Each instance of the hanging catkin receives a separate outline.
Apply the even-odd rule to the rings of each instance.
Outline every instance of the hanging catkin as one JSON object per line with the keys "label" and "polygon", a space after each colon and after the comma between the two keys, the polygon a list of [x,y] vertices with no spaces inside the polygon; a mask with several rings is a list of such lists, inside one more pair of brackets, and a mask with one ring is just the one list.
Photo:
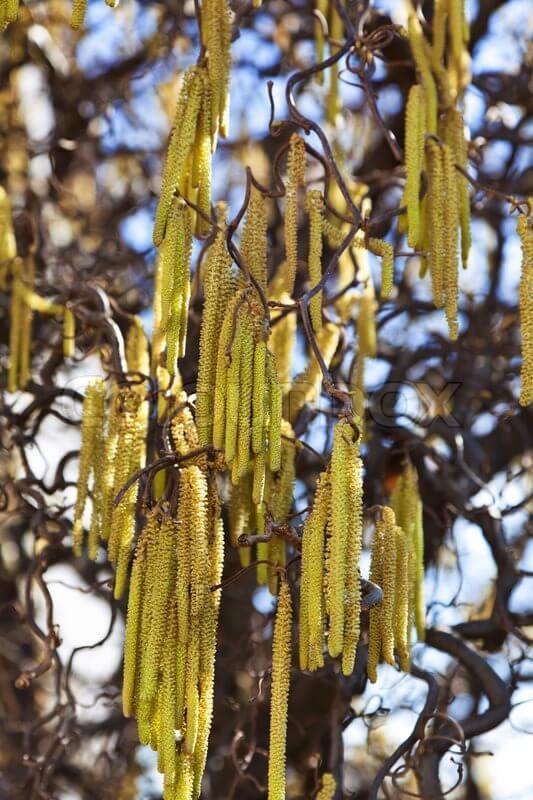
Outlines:
{"label": "hanging catkin", "polygon": [[336,781],[334,777],[331,773],[323,773],[321,781],[321,788],[316,796],[315,800],[333,800],[335,794],[336,788]]}
{"label": "hanging catkin", "polygon": [[168,216],[176,189],[183,188],[183,180],[188,160],[192,152],[197,134],[198,118],[200,111],[204,82],[201,67],[193,66],[188,69],[184,75],[171,132],[162,178],[160,196],[156,214],[153,237],[155,246],[160,246],[165,236]]}
{"label": "hanging catkin", "polygon": [[102,439],[104,430],[105,396],[105,385],[102,379],[96,379],[89,382],[83,404],[81,427],[81,438],[76,501],[73,520],[73,548],[75,555],[80,556],[82,552],[83,540],[83,515],[88,495],[89,482],[93,474],[102,469],[102,466],[98,459],[101,451],[100,443]]}
{"label": "hanging catkin", "polygon": [[425,133],[434,134],[437,132],[437,116],[438,102],[436,85],[432,74],[429,50],[429,47],[424,37],[420,22],[415,14],[410,14],[408,22],[408,37],[416,68],[423,86],[425,95],[425,108],[426,112],[425,127]]}
{"label": "hanging catkin", "polygon": [[273,638],[271,696],[268,774],[268,800],[285,800],[285,769],[288,701],[290,681],[291,659],[292,604],[289,586],[284,580],[280,589]]}
{"label": "hanging catkin", "polygon": [[213,418],[218,340],[224,316],[233,287],[233,281],[231,273],[231,259],[227,250],[224,230],[220,230],[208,252],[204,267],[204,305],[200,337],[198,379],[197,383],[196,418],[199,440],[202,445],[212,444],[213,436]]}
{"label": "hanging catkin", "polygon": [[263,290],[266,291],[267,277],[267,219],[265,197],[252,185],[250,199],[246,214],[240,249],[245,265]]}
{"label": "hanging catkin", "polygon": [[182,200],[176,198],[171,206],[167,223],[167,229],[163,245],[162,268],[163,272],[162,323],[166,336],[167,348],[166,367],[171,377],[175,374],[177,359],[185,355],[187,325],[190,291],[190,263],[192,248],[191,216],[188,208]]}
{"label": "hanging catkin", "polygon": [[292,296],[298,265],[298,188],[304,185],[305,177],[305,165],[306,157],[304,140],[297,134],[293,134],[290,139],[287,164],[286,203],[285,212],[285,236],[286,258],[284,281],[284,290]]}
{"label": "hanging catkin", "polygon": [[526,406],[533,402],[533,233],[531,225],[531,217],[521,214],[518,219],[517,230],[520,238],[522,251],[522,260],[520,286],[520,325],[522,341],[522,355],[520,405]]}
{"label": "hanging catkin", "polygon": [[201,24],[202,40],[207,52],[208,73],[211,90],[211,125],[212,149],[215,149],[217,132],[223,137],[228,136],[229,122],[229,92],[231,61],[231,38],[232,34],[231,11],[228,0],[203,0],[201,10]]}
{"label": "hanging catkin", "polygon": [[[309,219],[309,247],[308,264],[310,283],[312,288],[322,279],[322,260],[323,198],[321,192],[317,190],[312,190],[307,193],[306,200],[306,208]],[[310,316],[315,333],[322,328],[322,299],[323,293],[321,289],[311,299],[309,305]]]}
{"label": "hanging catkin", "polygon": [[424,165],[425,104],[424,90],[421,86],[415,85],[410,90],[407,102],[405,122],[405,144],[406,176],[405,197],[407,209],[408,243],[411,247],[416,247],[420,238],[420,200],[421,176]]}
{"label": "hanging catkin", "polygon": [[74,30],[78,30],[82,28],[84,23],[87,9],[87,0],[73,0],[72,9],[71,19],[70,24]]}
{"label": "hanging catkin", "polygon": [[[314,402],[319,397],[322,379],[322,373],[316,356],[311,351],[308,364],[305,370],[294,378],[287,396],[284,401],[284,416],[294,423],[301,409],[308,403]],[[331,323],[325,323],[317,335],[317,343],[325,364],[329,366],[337,348],[340,336],[339,328]]]}
{"label": "hanging catkin", "polygon": [[10,263],[17,255],[16,248],[16,244],[13,227],[11,203],[9,198],[4,188],[0,186],[0,289],[5,289],[7,275],[10,267]]}

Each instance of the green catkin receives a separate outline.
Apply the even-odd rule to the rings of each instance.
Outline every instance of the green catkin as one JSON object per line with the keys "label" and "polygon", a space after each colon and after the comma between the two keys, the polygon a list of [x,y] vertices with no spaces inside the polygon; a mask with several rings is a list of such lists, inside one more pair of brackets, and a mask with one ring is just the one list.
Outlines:
{"label": "green catkin", "polygon": [[253,502],[257,507],[263,502],[265,485],[266,463],[266,455],[264,450],[255,456],[254,461],[253,474],[252,497]]}
{"label": "green catkin", "polygon": [[218,340],[226,307],[232,288],[231,259],[227,250],[224,230],[218,233],[214,243],[209,249],[204,267],[204,304],[200,337],[198,381],[197,382],[196,419],[199,441],[202,446],[213,443],[213,418]]}
{"label": "green catkin", "polygon": [[446,25],[448,13],[448,0],[435,0],[434,6],[433,21],[432,28],[433,32],[432,55],[435,63],[442,63],[444,56],[446,41]]}
{"label": "green catkin", "polygon": [[272,669],[270,723],[268,773],[268,800],[285,800],[285,775],[287,719],[291,664],[292,605],[289,587],[285,580],[281,583],[273,637]]}
{"label": "green catkin", "polygon": [[423,87],[416,85],[410,89],[406,109],[405,136],[406,177],[405,194],[405,199],[407,210],[408,244],[412,247],[416,247],[420,236],[420,200],[421,178],[424,162],[424,121],[425,109]]}
{"label": "green catkin", "polygon": [[346,471],[346,444],[345,437],[350,435],[351,429],[348,423],[341,422],[335,427],[333,449],[331,461],[331,504],[332,524],[331,549],[327,575],[330,602],[329,621],[330,626],[328,644],[329,653],[333,658],[342,654],[344,640],[346,555],[349,524],[347,503],[348,497],[348,483]]}
{"label": "green catkin", "polygon": [[533,402],[533,231],[531,225],[531,218],[520,214],[517,224],[517,231],[521,241],[522,257],[521,273],[519,295],[520,325],[522,345],[521,388],[519,402],[524,408]]}
{"label": "green catkin", "polygon": [[[308,265],[310,282],[312,288],[322,279],[322,234],[323,198],[321,192],[317,190],[312,190],[307,193],[306,206],[309,218],[309,244]],[[319,331],[322,326],[322,299],[323,293],[321,289],[311,298],[309,306],[311,321],[315,332]]]}
{"label": "green catkin", "polygon": [[223,137],[228,136],[229,118],[229,92],[231,61],[231,43],[232,31],[231,10],[228,0],[203,0],[201,17],[202,39],[207,51],[209,82],[211,86],[212,106],[211,115],[212,147],[214,151],[218,132]]}
{"label": "green catkin", "polygon": [[198,190],[196,202],[203,215],[196,213],[196,235],[205,237],[210,231],[212,226],[209,221],[211,214],[211,191],[212,187],[211,162],[211,123],[212,101],[208,75],[204,71],[203,78],[203,87],[196,141],[194,147],[193,174],[193,183]]}
{"label": "green catkin", "polygon": [[105,384],[102,379],[95,379],[88,384],[83,406],[81,428],[81,441],[76,500],[73,522],[73,547],[75,555],[80,556],[82,552],[83,540],[83,515],[88,495],[88,488],[91,474],[95,474],[102,467],[95,459],[99,451],[98,441],[101,436],[104,423]]}

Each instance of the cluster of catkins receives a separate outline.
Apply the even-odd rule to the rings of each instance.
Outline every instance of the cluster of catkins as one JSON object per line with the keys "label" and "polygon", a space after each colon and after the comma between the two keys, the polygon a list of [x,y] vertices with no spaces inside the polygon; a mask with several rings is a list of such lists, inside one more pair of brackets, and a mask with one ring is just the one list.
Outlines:
{"label": "cluster of catkins", "polygon": [[113,385],[110,391],[110,398],[106,401],[106,387],[103,379],[93,379],[88,385],[82,409],[81,442],[76,501],[73,522],[73,547],[76,555],[81,555],[84,543],[84,515],[90,488],[92,500],[90,522],[87,535],[87,548],[89,557],[96,560],[100,542],[106,542],[108,559],[116,568],[114,597],[121,597],[127,585],[128,571],[136,528],[137,486],[130,480],[145,462],[148,421],[148,407],[143,384],[133,385]]}
{"label": "cluster of catkins", "polygon": [[423,587],[424,573],[422,511],[416,471],[411,464],[407,463],[392,494],[392,507],[382,507],[375,529],[372,550],[370,580],[382,587],[383,595],[380,605],[370,609],[367,672],[371,682],[377,681],[377,666],[381,658],[392,666],[396,664],[395,653],[397,653],[401,669],[408,672],[410,668],[410,643],[413,624],[420,640],[424,640],[425,624],[425,608]]}
{"label": "cluster of catkins", "polygon": [[467,41],[468,31],[462,0],[436,0],[432,27],[432,42],[428,41],[414,11],[409,15],[408,36],[419,82],[410,89],[406,110],[405,150],[406,168],[406,183],[403,199],[407,215],[402,223],[409,245],[423,252],[422,275],[429,269],[435,306],[445,309],[451,339],[456,339],[458,334],[457,306],[458,302],[458,261],[459,239],[463,266],[466,268],[470,246],[470,206],[467,179],[458,167],[465,170],[467,166],[468,144],[465,135],[465,126],[460,107],[461,99],[469,81]]}
{"label": "cluster of catkins", "polygon": [[[184,462],[179,471],[175,488],[170,497],[163,496],[157,504],[147,512],[145,524],[139,536],[130,581],[125,642],[123,702],[125,716],[135,716],[141,742],[151,746],[158,753],[158,768],[164,775],[166,800],[184,800],[199,798],[212,716],[216,643],[221,581],[223,565],[224,535],[220,511],[221,507],[213,471],[209,470],[205,455]],[[185,455],[198,448],[198,437],[190,409],[182,403],[171,421],[172,439],[177,453]]]}

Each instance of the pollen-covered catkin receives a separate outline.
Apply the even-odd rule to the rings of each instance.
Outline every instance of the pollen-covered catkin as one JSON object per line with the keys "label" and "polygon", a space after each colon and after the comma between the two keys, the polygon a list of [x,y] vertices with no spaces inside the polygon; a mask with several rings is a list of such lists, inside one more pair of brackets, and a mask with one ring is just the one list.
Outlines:
{"label": "pollen-covered catkin", "polygon": [[426,133],[435,134],[437,131],[437,121],[438,103],[437,90],[431,67],[429,48],[423,34],[420,22],[415,14],[410,14],[408,22],[408,37],[416,67],[418,73],[425,93],[425,111],[426,109],[425,130]]}
{"label": "pollen-covered catkin", "polygon": [[213,416],[214,410],[218,344],[224,316],[233,286],[231,271],[231,259],[227,250],[224,230],[220,230],[208,252],[204,268],[204,306],[200,336],[196,410],[196,421],[200,445],[211,445],[213,438]]}
{"label": "pollen-covered catkin", "polygon": [[167,313],[166,321],[162,313],[163,324],[166,335],[167,347],[166,367],[171,377],[175,374],[177,359],[185,355],[186,330],[190,291],[190,262],[192,250],[192,239],[191,216],[188,208],[183,200],[176,198],[172,202],[168,217],[166,234],[163,246],[163,279],[168,288],[168,309],[165,302],[165,309]]}
{"label": "pollen-covered catkin", "polygon": [[331,773],[323,773],[321,781],[321,788],[316,796],[316,800],[333,800],[335,794],[336,788],[336,781],[334,777]]}
{"label": "pollen-covered catkin", "polygon": [[211,89],[212,102],[211,109],[211,127],[212,149],[215,149],[217,133],[224,137],[228,136],[229,120],[229,92],[231,61],[231,38],[232,34],[231,11],[228,0],[202,0],[201,23],[202,40],[207,52],[207,67]]}
{"label": "pollen-covered catkin", "polygon": [[522,341],[522,356],[520,402],[521,406],[526,406],[533,402],[533,230],[531,226],[532,218],[520,214],[517,224],[517,230],[521,241],[522,255],[521,276],[519,294],[520,316],[520,325]]}
{"label": "pollen-covered catkin", "polygon": [[284,281],[284,290],[292,296],[298,265],[298,188],[304,185],[305,177],[305,165],[306,157],[304,140],[297,134],[293,134],[290,140],[287,165],[286,200],[285,215],[285,236],[286,258]]}
{"label": "pollen-covered catkin", "polygon": [[383,598],[381,606],[381,651],[383,659],[391,665],[395,664],[394,655],[395,633],[394,622],[396,579],[397,545],[396,541],[397,529],[394,513],[391,508],[385,507],[382,512],[381,524],[383,528],[383,581],[382,585],[383,593]]}
{"label": "pollen-covered catkin", "polygon": [[[465,124],[462,113],[457,109],[452,108],[447,110],[444,121],[443,135],[446,142],[452,150],[455,164],[466,171],[468,164],[468,143],[465,137]],[[471,243],[471,230],[469,184],[467,178],[459,170],[455,168],[456,189],[458,197],[459,217],[461,236],[461,253],[463,269],[467,267],[468,259]]]}
{"label": "pollen-covered catkin", "polygon": [[82,28],[84,23],[87,7],[87,0],[73,0],[72,7],[72,11],[70,23],[71,27],[75,30],[78,30]]}
{"label": "pollen-covered catkin", "polygon": [[[367,671],[368,677],[371,683],[377,682],[377,667],[380,659],[381,651],[381,606],[375,606],[370,609],[369,616],[368,650],[367,665]],[[372,546],[370,576],[370,581],[382,587],[383,577],[383,559],[384,537],[383,526],[378,523],[375,528]]]}
{"label": "pollen-covered catkin", "polygon": [[155,245],[159,247],[164,239],[168,215],[175,191],[183,179],[184,172],[196,138],[198,118],[202,100],[203,84],[202,69],[197,66],[192,66],[185,72],[174,119],[165,163],[163,171],[159,201],[156,213],[153,237]]}
{"label": "pollen-covered catkin", "polygon": [[281,583],[273,637],[270,725],[269,744],[268,783],[268,800],[285,800],[285,769],[288,701],[290,681],[291,662],[292,616],[292,604],[289,586],[285,580]]}
{"label": "pollen-covered catkin", "polygon": [[348,495],[348,479],[346,467],[347,448],[347,438],[351,436],[352,431],[349,423],[339,422],[335,428],[331,466],[331,509],[332,519],[330,556],[327,566],[327,577],[330,607],[329,612],[329,632],[328,647],[330,655],[334,657],[341,655],[344,641],[345,605],[346,555],[348,537],[349,522]]}
{"label": "pollen-covered catkin", "polygon": [[396,576],[394,622],[394,636],[400,662],[401,670],[410,672],[410,660],[409,637],[410,633],[409,618],[409,601],[410,585],[409,562],[410,544],[408,536],[400,527],[396,526],[395,530],[396,548]]}
{"label": "pollen-covered catkin", "polygon": [[345,608],[344,637],[342,655],[342,670],[345,675],[350,675],[354,669],[356,653],[360,633],[361,591],[359,570],[362,546],[363,528],[363,468],[361,459],[359,455],[359,433],[347,425],[344,431],[345,443],[345,466],[347,478],[348,539],[346,549]]}
{"label": "pollen-covered catkin", "polygon": [[457,238],[459,215],[456,175],[452,151],[448,145],[442,145],[441,152],[443,179],[442,192],[443,190],[447,211],[447,215],[444,233],[443,274],[444,296],[444,306],[451,340],[457,339],[458,331],[457,309],[458,301],[458,267]]}
{"label": "pollen-covered catkin", "polygon": [[424,147],[425,99],[423,87],[415,84],[410,90],[407,102],[405,124],[405,148],[406,172],[405,199],[407,206],[408,243],[411,247],[416,247],[420,236],[420,201],[421,175],[424,164]]}
{"label": "pollen-covered catkin", "polygon": [[224,447],[226,425],[226,408],[228,387],[229,357],[228,350],[232,344],[231,338],[234,328],[237,324],[236,317],[242,297],[240,293],[233,297],[228,306],[223,320],[218,343],[216,369],[216,377],[213,408],[213,446],[223,451]]}
{"label": "pollen-covered catkin", "polygon": [[[321,192],[317,190],[312,190],[307,193],[306,200],[306,207],[309,219],[309,243],[308,266],[311,287],[317,286],[322,277],[322,232],[323,198]],[[322,289],[311,298],[309,306],[311,321],[315,332],[319,331],[322,326]]]}
{"label": "pollen-covered catkin", "polygon": [[80,556],[82,552],[83,540],[83,515],[88,495],[89,482],[92,474],[101,468],[95,457],[99,454],[98,441],[103,436],[105,405],[105,385],[102,379],[95,379],[89,382],[83,404],[81,427],[81,442],[78,473],[77,491],[73,522],[73,547],[75,555]]}
{"label": "pollen-covered catkin", "polygon": [[141,376],[148,376],[150,368],[150,363],[148,347],[148,340],[140,317],[135,315],[129,328],[126,339],[126,359],[129,372],[136,373],[137,380]]}
{"label": "pollen-covered catkin", "polygon": [[440,146],[431,140],[427,146],[429,169],[429,196],[428,200],[430,217],[430,249],[429,260],[433,299],[436,306],[441,309],[444,304],[444,269],[445,235],[444,227],[446,223],[444,187],[444,179]]}
{"label": "pollen-covered catkin", "polygon": [[392,290],[394,274],[394,249],[391,244],[383,240],[374,238],[370,238],[368,244],[368,249],[375,255],[380,257],[382,261],[381,284],[381,289],[380,293],[382,298],[388,298]]}
{"label": "pollen-covered catkin", "polygon": [[262,289],[266,291],[267,279],[267,225],[266,202],[264,196],[252,185],[241,242],[241,253],[246,267]]}
{"label": "pollen-covered catkin", "polygon": [[358,345],[358,354],[372,357],[376,355],[377,347],[377,340],[375,318],[376,302],[374,288],[370,278],[363,289],[359,299],[359,311],[357,323]]}

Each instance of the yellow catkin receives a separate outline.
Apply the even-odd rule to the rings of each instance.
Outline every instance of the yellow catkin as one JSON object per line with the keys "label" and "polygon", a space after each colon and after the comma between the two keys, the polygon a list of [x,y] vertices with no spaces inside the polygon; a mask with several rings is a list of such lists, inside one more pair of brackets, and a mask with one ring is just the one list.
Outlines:
{"label": "yellow catkin", "polygon": [[342,670],[345,675],[349,675],[353,672],[357,647],[360,633],[361,595],[359,570],[362,546],[363,526],[363,473],[362,462],[359,456],[358,434],[346,424],[344,429],[345,447],[345,467],[347,478],[347,492],[348,538],[346,548],[345,607],[344,637],[342,655]]}
{"label": "yellow catkin", "polygon": [[198,379],[197,383],[196,418],[199,440],[202,445],[212,444],[213,435],[213,417],[218,341],[227,304],[232,288],[231,259],[227,250],[223,229],[218,234],[207,255],[204,272],[204,305],[200,338]]}
{"label": "yellow catkin", "polygon": [[410,90],[407,102],[405,126],[405,149],[406,171],[405,200],[407,207],[408,244],[412,247],[416,247],[420,237],[420,200],[421,178],[424,162],[424,143],[425,103],[423,87],[415,85]]}
{"label": "yellow catkin", "polygon": [[332,523],[331,548],[327,576],[330,606],[329,615],[329,632],[328,647],[330,655],[334,657],[341,655],[344,641],[345,605],[346,555],[349,525],[348,492],[348,479],[346,467],[346,457],[347,453],[346,438],[351,435],[351,429],[348,423],[341,422],[335,427],[331,467],[331,505]]}
{"label": "yellow catkin", "polygon": [[173,585],[173,577],[175,566],[175,528],[171,519],[166,518],[162,521],[157,540],[157,566],[152,573],[153,584],[150,599],[150,622],[146,641],[143,648],[143,655],[141,668],[139,692],[139,703],[149,712],[155,699],[158,683],[157,678],[160,661],[165,645],[166,625],[171,605],[171,592]]}
{"label": "yellow catkin", "polygon": [[70,23],[72,29],[77,30],[81,29],[84,25],[85,17],[87,9],[87,0],[73,0],[72,7],[72,11]]}
{"label": "yellow catkin", "polygon": [[246,267],[256,280],[263,290],[266,290],[267,278],[267,218],[265,197],[252,185],[240,247],[241,253]]}
{"label": "yellow catkin", "polygon": [[231,348],[231,361],[227,370],[226,405],[225,420],[226,418],[224,442],[224,452],[227,462],[231,464],[236,454],[238,431],[238,414],[240,395],[240,373],[241,351],[244,333],[244,327],[241,321],[239,313],[234,339]]}
{"label": "yellow catkin", "polygon": [[396,578],[396,565],[397,557],[396,534],[397,528],[394,513],[391,508],[385,507],[382,512],[382,518],[379,524],[383,527],[383,576],[382,580],[383,598],[380,611],[381,645],[382,658],[391,665],[395,665],[394,652],[394,621]]}
{"label": "yellow catkin", "polygon": [[163,270],[169,272],[169,301],[167,321],[165,326],[167,342],[167,351],[166,366],[171,377],[175,374],[177,359],[185,355],[186,330],[190,290],[190,263],[192,248],[192,238],[191,219],[188,207],[181,199],[175,199],[170,208],[167,225],[167,231],[164,243]]}
{"label": "yellow catkin", "polygon": [[245,475],[239,484],[231,487],[231,493],[229,507],[229,514],[230,536],[232,547],[238,547],[239,558],[243,567],[248,565],[250,561],[250,547],[239,547],[239,538],[251,529],[253,513],[252,496],[252,475]]}
{"label": "yellow catkin", "polygon": [[414,618],[418,640],[423,641],[425,638],[425,608],[424,585],[424,543],[423,520],[423,509],[421,500],[417,499],[416,505],[415,520],[413,535],[414,569]]}
{"label": "yellow catkin", "polygon": [[[330,83],[326,103],[326,118],[333,127],[337,124],[337,118],[341,110],[339,87],[339,65],[336,63],[330,67],[329,73]],[[329,35],[331,42],[340,43],[331,45],[331,54],[337,52],[339,45],[343,40],[344,36],[344,25],[341,17],[335,7],[330,2],[329,7]]]}
{"label": "yellow catkin", "polygon": [[330,773],[323,773],[321,781],[321,788],[316,796],[316,800],[333,800],[335,794],[336,788],[336,782],[334,776]]}
{"label": "yellow catkin", "polygon": [[[369,616],[368,651],[367,664],[367,671],[368,677],[371,683],[377,682],[377,667],[380,659],[381,651],[381,606],[375,606],[370,609]],[[370,580],[374,583],[382,587],[383,577],[383,550],[384,544],[383,527],[378,523],[375,529],[372,547],[370,575]]]}
{"label": "yellow catkin", "polygon": [[155,246],[160,246],[164,238],[168,214],[171,206],[174,193],[183,178],[187,163],[196,138],[197,126],[202,97],[203,85],[202,70],[196,65],[187,70],[184,76],[174,119],[162,178],[160,196],[155,219],[153,238]]}
{"label": "yellow catkin", "polygon": [[291,663],[292,613],[292,605],[290,591],[287,582],[283,581],[280,590],[273,637],[270,724],[269,743],[268,782],[268,800],[285,800],[285,777],[287,718]]}
{"label": "yellow catkin", "polygon": [[[284,416],[294,423],[301,409],[308,403],[314,402],[319,397],[322,379],[322,373],[315,355],[311,352],[309,362],[305,370],[294,378],[284,405]],[[339,328],[331,323],[325,323],[317,335],[317,344],[327,367],[330,364],[338,345],[340,336]]]}
{"label": "yellow catkin", "polygon": [[526,406],[533,402],[533,231],[531,227],[531,218],[520,214],[517,224],[517,230],[520,238],[522,251],[522,263],[519,295],[520,313],[520,324],[522,343],[522,356],[520,402],[521,406]]}
{"label": "yellow catkin", "polygon": [[409,538],[398,525],[395,530],[396,536],[396,576],[394,622],[394,636],[400,662],[401,670],[410,672],[409,625],[409,594],[410,590],[409,559]]}
{"label": "yellow catkin", "polygon": [[9,198],[4,188],[0,186],[0,289],[5,288],[5,280],[9,266],[9,262],[16,257],[16,244],[13,227],[11,203]]}
{"label": "yellow catkin", "polygon": [[298,265],[298,188],[304,184],[305,176],[305,145],[303,139],[297,134],[293,134],[290,139],[287,166],[286,201],[284,226],[285,233],[286,261],[284,279],[284,290],[292,296]]}
{"label": "yellow catkin", "polygon": [[443,173],[441,153],[441,147],[431,140],[428,144],[429,172],[429,196],[428,200],[430,219],[430,255],[429,259],[433,298],[435,304],[438,308],[442,308],[444,304],[444,270],[445,234],[446,216]]}
{"label": "yellow catkin", "polygon": [[240,354],[239,379],[238,428],[237,440],[238,478],[242,477],[248,468],[251,452],[251,422],[254,375],[254,353],[255,347],[251,324],[247,316],[243,321],[243,329]]}
{"label": "yellow catkin", "polygon": [[433,34],[432,50],[433,60],[438,63],[442,62],[444,56],[446,41],[446,25],[447,21],[449,0],[435,0],[434,7],[432,28]]}
{"label": "yellow catkin", "polygon": [[[322,277],[322,232],[323,198],[321,192],[317,190],[312,190],[307,193],[306,206],[309,218],[309,244],[308,265],[311,287],[315,286]],[[315,332],[319,331],[322,326],[322,289],[311,298],[309,306],[311,320]]]}
{"label": "yellow catkin", "polygon": [[268,435],[269,445],[269,467],[272,472],[276,472],[279,470],[281,461],[281,435],[282,413],[282,390],[278,380],[275,361],[274,357],[269,353],[267,359],[268,392],[269,396],[269,431]]}
{"label": "yellow catkin", "polygon": [[235,316],[238,312],[238,306],[241,296],[237,294],[229,304],[224,317],[221,329],[217,352],[216,375],[213,409],[213,443],[216,448],[223,449],[225,436],[226,422],[226,409],[228,382],[228,370],[229,362],[227,350],[230,345],[233,328],[236,323]]}
{"label": "yellow catkin", "polygon": [[302,567],[300,593],[299,655],[301,669],[313,669],[322,655],[324,644],[324,631],[325,627],[323,601],[323,582],[325,531],[330,511],[331,491],[328,473],[324,472],[319,476],[312,511],[308,516],[304,528],[302,542]]}
{"label": "yellow catkin", "polygon": [[198,213],[196,217],[196,235],[201,236],[207,235],[211,229],[209,219],[211,215],[211,190],[212,186],[211,165],[211,131],[212,93],[209,81],[209,76],[204,72],[203,76],[202,98],[196,137],[194,145],[192,174],[194,187],[198,190],[196,200],[198,207],[208,219]]}
{"label": "yellow catkin", "polygon": [[[142,465],[147,418],[141,411],[142,397],[131,388],[123,392],[120,399],[121,409],[119,424],[117,453],[120,457],[115,474],[113,494],[117,493],[136,470]],[[118,504],[113,508],[111,516],[111,528],[108,540],[108,559],[116,565],[115,590],[115,598],[121,597],[126,585],[127,572],[131,556],[131,547],[135,530],[137,493],[137,484],[133,484],[128,489]]]}
{"label": "yellow catkin", "polygon": [[83,515],[88,494],[88,488],[91,474],[101,469],[102,465],[96,462],[95,458],[98,453],[98,440],[102,437],[104,422],[105,383],[100,378],[89,382],[83,404],[81,427],[81,440],[76,501],[73,522],[73,547],[75,555],[80,556],[82,551],[83,541]]}
{"label": "yellow catkin", "polygon": [[232,33],[231,12],[228,0],[203,0],[201,21],[202,25],[202,38],[207,51],[208,61],[208,72],[212,95],[212,110],[211,114],[212,136],[213,144],[216,140],[217,131],[224,137],[228,136],[229,116],[229,89],[231,62],[231,37]]}
{"label": "yellow catkin", "polygon": [[[327,15],[329,0],[316,0],[316,9],[314,27],[315,49],[315,59],[317,64],[321,63],[324,59],[324,47],[325,43],[324,30],[324,22],[327,22]],[[320,71],[315,75],[315,79],[319,84],[323,84],[324,80],[324,73]],[[321,21],[320,17],[324,18]]]}
{"label": "yellow catkin", "polygon": [[369,280],[363,289],[359,301],[359,311],[357,323],[358,345],[358,354],[372,357],[376,355],[377,349],[377,342],[375,318],[375,314],[376,304],[374,288],[370,280]]}
{"label": "yellow catkin", "polygon": [[458,301],[458,255],[457,250],[458,244],[457,237],[459,217],[459,211],[456,178],[453,155],[449,146],[443,145],[441,149],[441,155],[443,175],[442,188],[447,211],[444,232],[443,275],[444,293],[444,306],[451,340],[457,339],[458,329],[457,309]]}
{"label": "yellow catkin", "polygon": [[257,506],[263,503],[266,471],[266,454],[264,450],[255,456],[253,470],[252,495],[253,503]]}
{"label": "yellow catkin", "polygon": [[124,649],[124,672],[122,696],[123,700],[123,712],[126,717],[132,716],[135,711],[135,695],[137,675],[137,667],[140,657],[139,649],[141,645],[140,634],[142,605],[144,600],[144,583],[148,546],[148,541],[153,540],[157,527],[157,520],[155,515],[150,515],[146,525],[140,536],[133,565],[130,583]]}
{"label": "yellow catkin", "polygon": [[[466,171],[468,164],[468,143],[465,137],[465,125],[463,117],[460,111],[456,109],[449,109],[446,113],[444,124],[443,137],[452,150],[455,163]],[[455,169],[456,190],[458,196],[459,218],[461,233],[461,252],[463,268],[467,267],[468,259],[471,243],[470,201],[468,180],[460,171]]]}
{"label": "yellow catkin", "polygon": [[370,238],[368,244],[369,250],[375,255],[380,257],[382,261],[381,293],[381,297],[385,298],[389,297],[393,287],[394,267],[394,249],[391,244],[383,240],[374,238]]}
{"label": "yellow catkin", "polygon": [[437,131],[437,114],[438,106],[437,91],[431,68],[430,56],[428,50],[428,46],[425,40],[420,23],[415,14],[410,14],[408,22],[408,37],[416,67],[418,73],[425,92],[426,106],[426,122],[425,129],[426,133],[435,134]]}
{"label": "yellow catkin", "polygon": [[71,358],[74,356],[75,348],[75,318],[71,309],[67,307],[64,309],[63,320],[63,356],[66,358]]}
{"label": "yellow catkin", "polygon": [[134,316],[126,337],[126,358],[129,372],[136,373],[145,376],[149,375],[150,363],[148,348],[148,342],[141,319],[137,316]]}
{"label": "yellow catkin", "polygon": [[252,452],[255,454],[259,453],[264,447],[264,440],[267,408],[266,403],[267,398],[266,391],[267,388],[266,373],[267,346],[265,341],[261,340],[255,344],[254,354],[253,375],[252,421]]}

